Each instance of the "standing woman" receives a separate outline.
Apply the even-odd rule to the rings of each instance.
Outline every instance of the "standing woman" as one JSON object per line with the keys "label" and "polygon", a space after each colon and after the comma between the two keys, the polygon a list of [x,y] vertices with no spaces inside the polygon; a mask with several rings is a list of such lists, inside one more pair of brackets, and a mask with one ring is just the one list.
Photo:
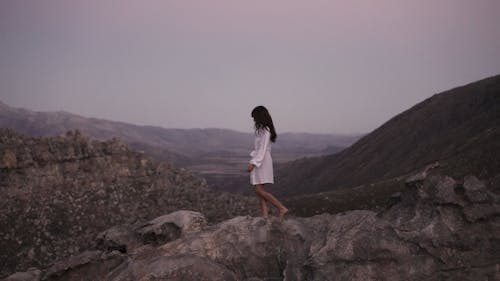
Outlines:
{"label": "standing woman", "polygon": [[248,164],[247,171],[250,172],[250,181],[252,185],[254,185],[256,194],[259,196],[260,205],[263,217],[267,218],[269,209],[267,203],[268,201],[280,211],[278,217],[282,218],[288,210],[286,207],[271,194],[264,189],[265,184],[274,184],[273,171],[273,164],[271,154],[271,143],[276,141],[277,136],[272,119],[267,109],[263,106],[257,106],[252,110],[251,115],[253,117],[255,124],[255,136],[254,150],[249,154],[252,158]]}

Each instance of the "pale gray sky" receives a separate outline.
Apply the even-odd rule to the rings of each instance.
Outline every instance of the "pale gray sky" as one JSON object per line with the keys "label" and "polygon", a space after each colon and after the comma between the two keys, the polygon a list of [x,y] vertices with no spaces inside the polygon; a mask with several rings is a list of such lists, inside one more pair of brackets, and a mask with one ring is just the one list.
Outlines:
{"label": "pale gray sky", "polygon": [[12,106],[42,111],[62,110],[91,117],[172,128],[196,128],[215,127],[249,131],[253,128],[249,113],[254,106],[262,104],[269,108],[279,131],[334,133],[363,133],[371,131],[395,115],[436,93],[500,73],[500,1],[496,0],[281,0],[162,0],[1,0],[0,5],[0,100]]}

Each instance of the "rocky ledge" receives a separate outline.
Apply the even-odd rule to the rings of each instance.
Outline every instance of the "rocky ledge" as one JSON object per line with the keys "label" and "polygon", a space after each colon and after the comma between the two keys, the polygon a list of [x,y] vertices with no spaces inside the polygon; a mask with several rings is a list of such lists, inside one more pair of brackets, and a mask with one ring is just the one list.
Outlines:
{"label": "rocky ledge", "polygon": [[17,271],[24,271],[31,267],[44,268],[55,261],[60,260],[88,249],[96,234],[114,225],[129,224],[148,221],[160,215],[183,209],[188,209],[204,213],[210,223],[217,222],[240,215],[252,214],[257,204],[255,198],[248,198],[211,191],[204,180],[185,170],[175,168],[167,163],[157,163],[144,154],[131,150],[118,139],[103,141],[92,140],[74,130],[60,136],[45,138],[34,138],[21,135],[10,129],[0,128],[0,278]]}
{"label": "rocky ledge", "polygon": [[279,280],[464,280],[500,280],[500,197],[497,190],[473,177],[468,177],[461,181],[439,175],[432,175],[425,178],[414,178],[407,181],[405,191],[392,197],[392,206],[378,213],[364,210],[351,211],[334,215],[324,214],[307,218],[266,219],[247,216],[240,216],[209,226],[201,213],[189,211],[179,211],[155,219],[145,224],[116,226],[97,235],[93,247],[89,250],[59,262],[44,270],[33,268],[26,272],[17,273],[4,280],[111,280],[115,281],[136,280],[242,280],[250,281]]}

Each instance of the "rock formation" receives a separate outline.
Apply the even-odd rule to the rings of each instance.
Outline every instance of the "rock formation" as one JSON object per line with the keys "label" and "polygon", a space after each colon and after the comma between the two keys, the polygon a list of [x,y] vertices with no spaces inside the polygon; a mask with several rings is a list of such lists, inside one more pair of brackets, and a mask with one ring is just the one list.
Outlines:
{"label": "rock formation", "polygon": [[98,235],[92,248],[41,271],[34,269],[25,273],[26,279],[10,277],[5,280],[111,280],[115,281],[138,280],[242,280],[250,281],[277,280],[350,280],[500,280],[500,195],[497,190],[473,177],[467,177],[462,181],[457,181],[449,177],[432,174],[426,177],[415,177],[406,183],[406,190],[392,198],[392,205],[379,212],[359,210],[336,214],[324,214],[306,218],[287,218],[283,221],[246,216],[239,216],[213,225],[207,224],[200,213],[183,211],[160,217],[142,225],[123,225],[109,229]]}
{"label": "rock formation", "polygon": [[257,210],[257,202],[252,199],[210,191],[205,182],[186,171],[177,169],[165,163],[155,163],[143,154],[132,151],[117,139],[102,142],[88,139],[77,131],[71,131],[62,136],[47,138],[33,138],[20,135],[13,130],[0,128],[0,250],[0,277],[16,271],[26,270],[30,267],[45,267],[54,261],[76,254],[89,247],[96,234],[114,225],[140,223],[164,214],[183,209],[187,209],[203,212],[210,222],[216,222],[239,215],[245,215]]}

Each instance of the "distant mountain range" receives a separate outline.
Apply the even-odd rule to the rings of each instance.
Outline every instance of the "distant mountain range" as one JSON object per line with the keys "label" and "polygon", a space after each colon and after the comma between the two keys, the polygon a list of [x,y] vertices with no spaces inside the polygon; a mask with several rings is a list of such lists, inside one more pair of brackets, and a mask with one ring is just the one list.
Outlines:
{"label": "distant mountain range", "polygon": [[[201,155],[217,153],[247,153],[253,148],[253,133],[247,133],[224,129],[213,128],[203,129],[173,129],[151,126],[142,126],[94,118],[88,118],[62,111],[54,112],[38,112],[21,108],[13,108],[0,101],[0,127],[12,128],[21,133],[33,136],[51,136],[63,134],[68,131],[77,129],[87,136],[101,140],[117,137],[132,146],[154,151],[165,150],[172,154],[166,157],[175,162],[182,162],[183,158],[197,158]],[[278,143],[272,147],[275,153],[287,153],[299,155],[321,154],[325,152],[338,151],[350,145],[360,137],[359,135],[316,134],[304,133],[280,133]]]}
{"label": "distant mountain range", "polygon": [[469,174],[474,174],[482,178],[489,178],[500,174],[500,75],[498,75],[435,95],[396,116],[346,149],[338,153],[326,156],[299,159],[283,165],[278,172],[278,179],[273,189],[277,194],[288,195],[306,194],[329,191],[388,180],[419,169],[433,162],[440,162],[439,169],[448,174],[459,178]]}

